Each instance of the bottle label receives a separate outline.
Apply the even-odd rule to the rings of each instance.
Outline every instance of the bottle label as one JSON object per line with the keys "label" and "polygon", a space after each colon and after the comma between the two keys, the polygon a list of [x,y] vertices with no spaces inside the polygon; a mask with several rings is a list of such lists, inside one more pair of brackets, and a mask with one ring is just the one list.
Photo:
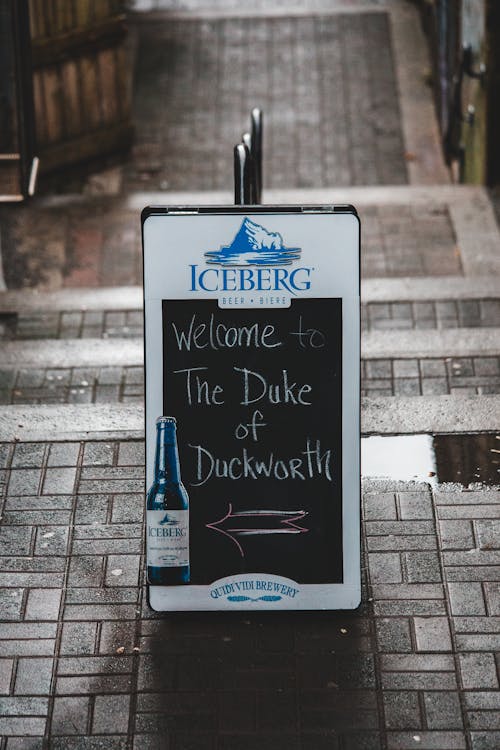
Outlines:
{"label": "bottle label", "polygon": [[189,510],[147,510],[147,533],[148,567],[177,567],[189,565]]}

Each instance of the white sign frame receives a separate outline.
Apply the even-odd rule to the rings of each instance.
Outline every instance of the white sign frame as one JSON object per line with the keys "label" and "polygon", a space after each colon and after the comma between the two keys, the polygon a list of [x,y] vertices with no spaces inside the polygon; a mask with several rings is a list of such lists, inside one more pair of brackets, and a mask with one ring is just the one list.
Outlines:
{"label": "white sign frame", "polygon": [[[234,295],[242,300],[244,309],[253,308],[255,295],[234,291],[234,274],[228,275],[230,291],[214,290],[220,278],[215,271],[216,267],[205,252],[217,257],[217,249],[231,242],[245,219],[280,238],[273,245],[301,250],[300,267],[308,269],[309,286],[298,277],[300,289],[293,289],[288,280],[272,293],[282,298],[285,308],[293,299],[342,298],[342,499],[343,583],[302,584],[272,573],[247,573],[225,577],[207,585],[148,586],[150,606],[156,611],[221,610],[346,610],[358,608],[361,598],[360,541],[360,222],[353,206],[321,206],[251,206],[147,207],[142,214],[144,277],[145,410],[146,428],[146,488],[152,484],[156,435],[155,420],[163,412],[163,367],[158,358],[163,359],[162,336],[162,299],[218,299],[219,308],[228,303],[222,298]],[[255,594],[273,590],[283,594],[268,602],[260,596],[228,598],[227,594],[234,590],[251,591]],[[194,274],[201,270],[208,270],[201,287]],[[274,243],[266,235],[262,241],[267,248]],[[273,284],[266,272],[263,276],[266,286]],[[289,270],[299,265],[293,258],[289,263]],[[237,260],[232,266],[241,267]]]}

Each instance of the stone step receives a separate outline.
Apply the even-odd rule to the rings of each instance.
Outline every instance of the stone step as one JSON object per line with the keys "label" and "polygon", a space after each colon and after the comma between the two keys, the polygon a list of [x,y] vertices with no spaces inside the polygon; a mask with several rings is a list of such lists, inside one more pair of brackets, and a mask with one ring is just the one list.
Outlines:
{"label": "stone step", "polygon": [[143,346],[142,339],[138,338],[105,340],[93,338],[79,339],[19,341],[12,341],[4,342],[0,356],[0,367],[7,369],[16,368],[63,369],[67,368],[112,367],[142,365],[143,361]]}
{"label": "stone step", "polygon": [[[0,367],[7,369],[20,369],[27,368],[52,369],[139,366],[143,364],[143,343],[140,337],[105,339],[100,338],[9,341],[3,343],[0,355]],[[363,359],[420,359],[442,357],[486,357],[500,355],[500,327],[429,330],[369,331],[362,334],[361,351]]]}
{"label": "stone step", "polygon": [[[500,256],[498,249],[500,235],[493,208],[486,189],[481,186],[461,185],[450,185],[408,186],[395,186],[356,187],[289,190],[278,189],[265,191],[263,203],[279,205],[294,204],[352,204],[359,209],[362,220],[367,209],[399,209],[413,212],[398,228],[402,240],[408,240],[408,233],[415,231],[421,235],[428,219],[438,212],[449,220],[448,231],[441,237],[436,237],[436,228],[432,227],[424,242],[431,242],[434,238],[445,243],[440,258],[435,259],[431,275],[450,275],[439,270],[439,262],[443,266],[446,261],[451,265],[449,245],[454,236],[456,252],[459,256],[464,276],[486,276],[500,271]],[[230,194],[219,192],[179,193],[134,193],[129,196],[127,203],[129,209],[140,210],[147,205],[220,205],[231,201]],[[442,233],[445,228],[446,221],[441,228]],[[428,258],[427,263],[433,262]]]}
{"label": "stone step", "polygon": [[[106,366],[58,367],[17,367],[0,369],[0,404],[25,404],[142,403],[144,398],[144,373],[142,365]],[[441,355],[430,358],[413,357],[397,358],[392,357],[364,359],[361,364],[361,395],[374,397],[444,395],[454,394],[477,395],[500,393],[500,356],[445,357]]]}
{"label": "stone step", "polygon": [[[299,204],[312,205],[351,204],[357,207],[376,205],[387,205],[426,208],[437,203],[453,204],[457,209],[468,204],[467,217],[477,211],[489,216],[490,199],[485,187],[474,185],[460,185],[447,183],[430,185],[381,185],[308,188],[286,188],[264,189],[262,204],[290,205]],[[136,191],[129,194],[126,199],[126,207],[131,210],[140,211],[146,206],[162,206],[231,205],[234,201],[234,194],[230,191],[169,191]],[[75,196],[55,196],[44,199],[44,205],[58,207],[75,200]]]}
{"label": "stone step", "polygon": [[0,312],[25,314],[29,313],[78,312],[133,311],[142,310],[143,302],[143,292],[141,286],[128,286],[124,287],[95,287],[74,289],[70,288],[49,292],[42,292],[36,289],[11,290],[0,293]]}
{"label": "stone step", "polygon": [[[498,415],[500,411],[500,395],[490,395],[469,397],[451,395],[443,396],[372,398],[363,398],[361,404],[361,435],[408,434],[431,434],[493,432],[498,430]],[[18,405],[4,406],[0,411],[0,440],[5,441],[19,440],[25,442],[44,440],[104,439],[126,434],[130,438],[142,438],[144,433],[144,414],[142,404],[131,404],[96,405],[42,405],[34,406]]]}
{"label": "stone step", "polygon": [[[60,313],[79,313],[90,315],[87,322],[89,326],[95,325],[93,315],[101,313],[143,311],[143,294],[142,287],[136,286],[121,287],[81,288],[76,294],[74,289],[63,289],[53,292],[42,292],[31,290],[11,290],[0,293],[0,314],[16,314],[24,316]],[[490,276],[480,276],[472,278],[452,277],[441,278],[429,277],[361,279],[361,300],[363,304],[379,302],[434,302],[456,300],[500,299],[500,290],[497,278]],[[67,327],[75,327],[86,324],[84,320],[77,323],[68,322]]]}

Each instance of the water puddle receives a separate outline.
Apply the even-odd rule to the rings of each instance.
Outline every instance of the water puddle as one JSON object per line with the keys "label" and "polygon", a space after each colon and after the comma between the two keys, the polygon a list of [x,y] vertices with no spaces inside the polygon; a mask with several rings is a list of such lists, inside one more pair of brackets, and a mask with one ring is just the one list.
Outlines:
{"label": "water puddle", "polygon": [[362,438],[361,445],[361,454],[362,476],[366,478],[384,478],[407,481],[424,481],[434,484],[449,482],[459,483],[465,486],[476,483],[487,485],[500,485],[500,434],[494,433],[478,434],[429,435],[377,436]]}

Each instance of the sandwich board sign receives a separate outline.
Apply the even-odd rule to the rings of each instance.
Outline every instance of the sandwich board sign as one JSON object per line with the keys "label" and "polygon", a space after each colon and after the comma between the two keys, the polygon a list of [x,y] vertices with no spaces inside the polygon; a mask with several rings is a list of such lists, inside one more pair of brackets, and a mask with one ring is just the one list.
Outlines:
{"label": "sandwich board sign", "polygon": [[157,611],[202,610],[282,610],[353,609],[360,603],[360,337],[359,220],[351,206],[233,206],[229,207],[149,207],[143,211],[145,346],[147,539],[149,603]]}

